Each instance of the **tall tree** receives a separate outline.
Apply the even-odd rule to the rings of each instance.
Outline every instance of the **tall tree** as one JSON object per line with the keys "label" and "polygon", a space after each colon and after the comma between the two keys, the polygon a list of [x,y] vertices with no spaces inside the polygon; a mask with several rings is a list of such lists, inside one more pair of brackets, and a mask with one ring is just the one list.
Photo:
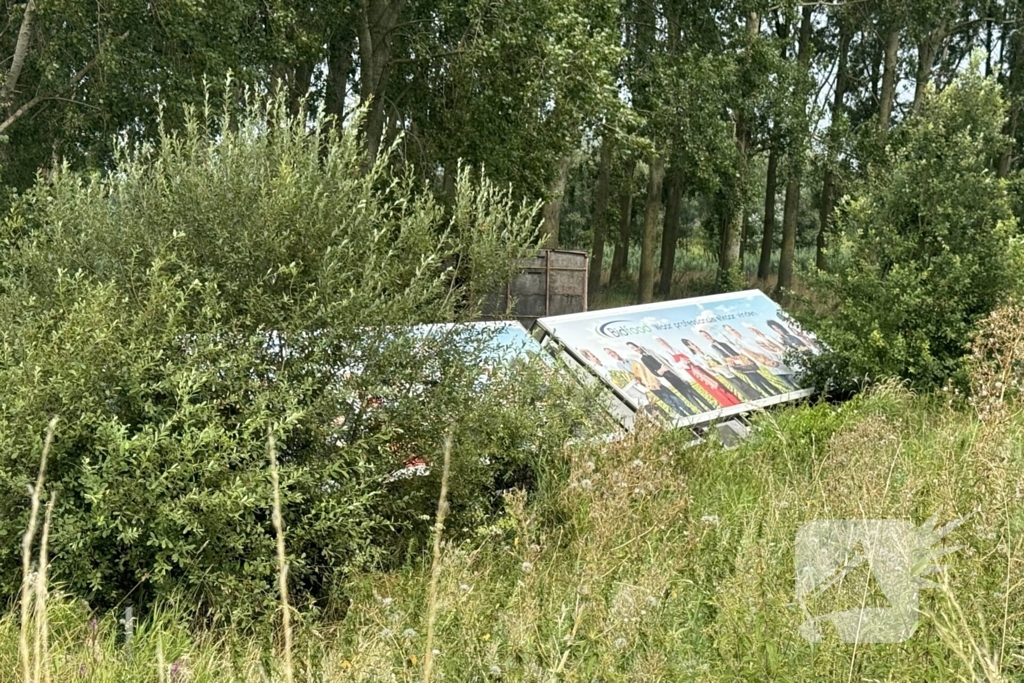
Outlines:
{"label": "tall tree", "polygon": [[1005,19],[1009,26],[1017,26],[1016,30],[1002,32],[1001,41],[1003,45],[999,61],[1004,64],[999,74],[1000,83],[1009,100],[1009,111],[1004,129],[1009,141],[999,155],[997,170],[999,177],[1004,178],[1009,175],[1014,166],[1020,144],[1020,122],[1024,105],[1024,33],[1019,29],[1024,22],[1022,2],[1011,0],[1005,8],[1006,15]]}
{"label": "tall tree", "polygon": [[602,139],[598,168],[598,177],[594,197],[594,207],[592,220],[593,228],[593,235],[592,252],[589,269],[588,291],[592,295],[596,294],[601,288],[605,241],[607,233],[608,221],[608,204],[610,189],[610,172],[611,168],[613,138],[610,130],[605,128]]}
{"label": "tall tree", "polygon": [[653,301],[654,287],[654,262],[653,255],[656,236],[662,205],[662,193],[665,170],[664,158],[657,154],[652,154],[649,160],[649,168],[648,181],[641,246],[641,255],[638,284],[638,303],[645,303]]}
{"label": "tall tree", "polygon": [[[776,297],[781,297],[787,289],[792,288],[793,268],[800,197],[800,178],[803,167],[803,145],[798,143],[793,146],[788,161],[788,176],[785,195],[782,242],[780,254],[778,278],[775,293]],[[811,37],[813,17],[813,6],[807,5],[802,8],[802,18],[799,34],[797,54],[798,83],[804,82],[811,59]],[[795,93],[797,102],[806,102],[806,94],[811,89],[797,86]],[[803,135],[794,137],[802,139]],[[804,117],[797,117],[798,121]]]}
{"label": "tall tree", "polygon": [[827,235],[834,211],[836,186],[836,169],[839,144],[846,120],[845,115],[845,97],[849,79],[848,68],[848,56],[852,33],[852,22],[844,17],[840,9],[838,15],[839,33],[837,50],[836,77],[830,114],[830,125],[826,140],[826,146],[820,202],[819,227],[816,242],[816,267],[823,271],[826,267],[825,252],[827,244]]}
{"label": "tall tree", "polygon": [[890,125],[897,81],[897,72],[901,31],[899,23],[894,19],[890,19],[886,30],[884,45],[882,83],[879,96],[878,119],[879,138],[883,141],[887,138]]}
{"label": "tall tree", "polygon": [[[737,95],[732,114],[734,129],[735,165],[725,182],[727,200],[719,203],[720,209],[726,212],[720,223],[722,232],[720,246],[717,280],[719,289],[726,290],[737,289],[741,284],[740,239],[743,225],[752,140],[750,101],[744,94],[749,95],[749,88],[743,88]],[[745,17],[743,41],[739,57],[740,67],[751,68],[760,26],[760,15],[755,11],[749,11]]]}
{"label": "tall tree", "polygon": [[610,284],[616,284],[622,281],[623,276],[628,270],[628,265],[630,242],[632,227],[633,179],[637,163],[636,157],[632,157],[624,164],[619,193],[619,211],[618,232],[614,250],[610,276]]}
{"label": "tall tree", "polygon": [[556,171],[549,190],[548,197],[542,212],[543,220],[541,229],[542,237],[542,246],[549,249],[553,249],[559,247],[559,230],[564,196],[572,159],[567,153],[559,159]]}
{"label": "tall tree", "polygon": [[682,198],[684,190],[685,176],[683,167],[678,163],[674,163],[667,173],[666,182],[666,199],[661,249],[659,293],[666,297],[670,295],[674,269],[677,247]]}
{"label": "tall tree", "polygon": [[393,47],[396,26],[404,8],[406,0],[360,0],[358,22],[359,71],[360,79],[360,98],[367,106],[364,123],[363,137],[369,164],[376,159],[384,130],[387,92],[392,72]]}
{"label": "tall tree", "polygon": [[767,165],[762,237],[757,277],[759,281],[766,282],[770,276],[775,233],[777,184],[779,155],[778,146],[773,144],[770,150]]}

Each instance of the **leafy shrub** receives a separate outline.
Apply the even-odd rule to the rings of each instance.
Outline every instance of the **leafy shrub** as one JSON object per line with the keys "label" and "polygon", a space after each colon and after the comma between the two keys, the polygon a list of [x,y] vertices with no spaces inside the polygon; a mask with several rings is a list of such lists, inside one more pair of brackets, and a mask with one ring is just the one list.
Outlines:
{"label": "leafy shrub", "polygon": [[1024,372],[1024,306],[1018,298],[998,308],[979,323],[971,347],[971,353],[966,362],[970,384],[970,394],[969,399],[981,418],[991,422],[1006,421],[1019,409]]}
{"label": "leafy shrub", "polygon": [[[20,198],[4,226],[0,289],[0,517],[0,589],[8,596],[17,589],[16,537],[25,528],[26,488],[38,466],[41,428],[55,414],[61,417],[48,475],[48,496],[59,492],[52,539],[54,579],[102,608],[130,594],[137,601],[183,593],[211,609],[241,616],[271,605],[274,564],[266,449],[269,430],[280,437],[284,510],[295,590],[310,600],[336,597],[347,573],[391,558],[399,546],[386,542],[394,528],[426,528],[410,523],[426,510],[386,480],[414,450],[428,458],[438,452],[445,431],[455,434],[453,508],[481,512],[502,482],[493,469],[481,471],[481,458],[511,452],[508,470],[535,468],[558,450],[571,427],[564,404],[525,415],[541,390],[563,391],[552,378],[503,379],[481,389],[479,346],[465,340],[429,348],[400,331],[409,324],[467,319],[526,249],[534,233],[536,207],[519,205],[489,183],[461,173],[454,204],[444,208],[383,158],[367,170],[355,134],[285,114],[279,103],[254,103],[239,122],[202,111],[181,134],[165,133],[154,147],[122,148],[110,172],[85,178],[63,169]],[[436,476],[415,485],[435,498]]]}
{"label": "leafy shrub", "polygon": [[819,383],[833,382],[841,391],[888,376],[905,378],[918,387],[937,387],[958,371],[976,321],[992,310],[1012,287],[1018,251],[1013,238],[1016,232],[1008,181],[996,176],[991,163],[1005,142],[1002,130],[1006,108],[997,83],[968,70],[946,89],[928,101],[920,115],[911,116],[896,133],[886,160],[869,169],[862,191],[843,205],[837,220],[842,234],[835,273],[817,278],[816,291],[829,305],[829,311],[815,326],[833,350],[811,365]]}

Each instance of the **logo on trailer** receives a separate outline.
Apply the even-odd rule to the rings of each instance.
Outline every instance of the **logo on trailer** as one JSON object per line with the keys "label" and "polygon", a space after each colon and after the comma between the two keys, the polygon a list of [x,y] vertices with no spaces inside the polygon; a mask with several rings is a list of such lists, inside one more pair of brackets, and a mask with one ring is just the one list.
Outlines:
{"label": "logo on trailer", "polygon": [[631,325],[629,320],[612,320],[604,323],[597,327],[597,333],[604,337],[613,339],[641,334],[651,333],[651,328],[645,323]]}

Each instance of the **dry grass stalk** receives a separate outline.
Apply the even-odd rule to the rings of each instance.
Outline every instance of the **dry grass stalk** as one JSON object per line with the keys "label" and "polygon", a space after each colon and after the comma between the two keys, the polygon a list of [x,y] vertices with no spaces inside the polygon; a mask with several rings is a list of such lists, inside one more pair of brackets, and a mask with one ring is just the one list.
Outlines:
{"label": "dry grass stalk", "polygon": [[451,444],[451,437],[449,433],[445,441],[441,483],[434,529],[433,550],[430,580],[428,594],[426,638],[426,650],[424,658],[423,683],[430,683],[433,665],[433,646],[437,606],[438,585],[441,568],[440,558],[441,552],[441,541],[447,509],[447,491],[450,466]]}
{"label": "dry grass stalk", "polygon": [[34,590],[31,579],[31,551],[38,524],[38,516],[41,492],[45,479],[46,466],[58,419],[54,416],[48,425],[40,461],[39,469],[35,486],[31,490],[31,503],[29,521],[22,543],[23,577],[21,593],[21,617],[19,637],[19,655],[24,683],[33,683],[32,675],[34,671],[28,640],[28,631]]}
{"label": "dry grass stalk", "polygon": [[282,626],[284,642],[284,671],[286,683],[293,683],[292,640],[292,635],[287,582],[288,566],[286,557],[280,494],[276,441],[275,437],[271,431],[268,435],[268,453],[273,491],[273,513],[272,518],[276,536],[279,588],[282,611]]}
{"label": "dry grass stalk", "polygon": [[48,547],[49,533],[52,522],[52,514],[57,495],[55,490],[51,495],[46,508],[40,544],[38,567],[36,574],[35,595],[35,606],[34,681],[38,683],[42,680],[50,682],[50,674],[48,658],[49,647],[47,614],[46,610],[47,596]]}
{"label": "dry grass stalk", "polygon": [[157,637],[156,651],[158,674],[158,679],[159,683],[166,683],[166,669],[162,638],[162,632],[158,632]]}

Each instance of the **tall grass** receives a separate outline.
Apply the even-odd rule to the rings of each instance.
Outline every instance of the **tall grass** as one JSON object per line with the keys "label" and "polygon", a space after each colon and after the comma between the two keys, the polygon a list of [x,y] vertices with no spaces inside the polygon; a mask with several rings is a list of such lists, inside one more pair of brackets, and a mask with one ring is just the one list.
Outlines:
{"label": "tall grass", "polygon": [[[52,636],[42,652],[50,655],[53,680],[140,681],[305,681],[739,681],[1011,681],[1024,676],[1024,542],[1024,416],[1011,412],[992,419],[942,397],[914,395],[892,384],[841,406],[800,406],[755,416],[752,438],[731,451],[711,443],[688,448],[681,435],[646,431],[614,444],[569,446],[569,483],[551,496],[508,491],[503,514],[461,542],[443,541],[444,495],[439,496],[433,555],[396,572],[355,575],[350,584],[351,606],[342,620],[331,623],[294,622],[292,673],[266,634],[240,632],[231,628],[193,629],[185,612],[170,610],[143,615],[129,658],[119,644],[115,617],[103,614],[92,627],[89,612],[55,588],[46,604]],[[950,570],[936,578],[941,588],[921,591],[921,619],[914,637],[900,644],[844,644],[830,633],[817,645],[803,640],[797,629],[805,617],[794,603],[794,539],[800,526],[811,519],[905,519],[918,524],[940,509],[943,522],[977,509],[977,515],[950,535],[949,544],[964,546],[945,560]],[[19,670],[18,621],[12,614],[0,621],[0,672]],[[838,608],[847,594],[859,604],[864,586],[851,580],[840,593],[812,606],[818,615]]]}
{"label": "tall grass", "polygon": [[275,532],[276,548],[278,568],[278,581],[282,618],[282,630],[284,642],[283,658],[284,664],[284,676],[286,683],[292,683],[294,676],[293,670],[291,614],[288,596],[288,565],[286,553],[281,503],[277,454],[276,438],[271,430],[268,434],[268,442],[267,446],[273,494],[273,504],[272,521]]}
{"label": "tall grass", "polygon": [[[49,669],[44,660],[48,655],[46,613],[46,592],[47,544],[55,494],[51,494],[46,511],[36,573],[32,573],[32,549],[37,531],[39,507],[46,473],[47,461],[52,446],[58,418],[54,416],[48,425],[41,453],[39,468],[35,485],[30,487],[30,512],[27,528],[22,540],[22,584],[20,598],[20,625],[18,647],[23,683],[38,683],[44,680],[49,681]],[[29,643],[29,631],[34,626],[34,630],[31,651]]]}
{"label": "tall grass", "polygon": [[450,434],[445,438],[441,481],[433,537],[433,546],[429,590],[427,605],[427,612],[426,643],[424,656],[423,683],[430,683],[433,669],[434,659],[433,651],[436,620],[438,608],[438,581],[441,565],[441,542],[447,510],[447,497],[451,460],[451,438]]}

